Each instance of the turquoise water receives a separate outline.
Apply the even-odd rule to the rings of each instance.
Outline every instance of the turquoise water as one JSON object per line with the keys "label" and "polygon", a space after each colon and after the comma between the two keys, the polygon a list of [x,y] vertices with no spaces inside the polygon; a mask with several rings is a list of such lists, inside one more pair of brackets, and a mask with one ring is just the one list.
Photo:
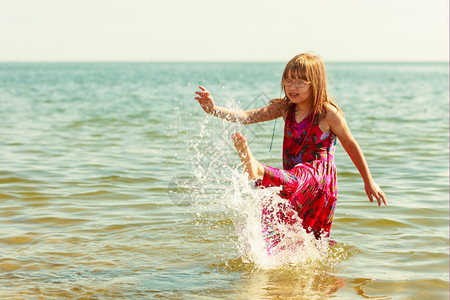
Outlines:
{"label": "turquoise water", "polygon": [[[336,152],[339,198],[331,237],[339,243],[331,248],[310,246],[287,261],[264,256],[258,249],[258,194],[250,189],[240,170],[239,160],[228,136],[236,129],[246,134],[256,159],[280,168],[283,120],[245,126],[239,126],[206,116],[194,99],[198,84],[207,86],[220,106],[255,108],[280,95],[279,81],[285,63],[0,63],[1,168],[0,173],[0,220],[3,230],[0,240],[0,298],[149,298],[153,297],[255,299],[279,298],[396,299],[449,299],[449,63],[328,63],[329,89],[344,112],[351,130],[363,149],[374,177],[387,194],[389,206],[379,208],[367,200],[359,174],[339,144]],[[273,147],[269,152],[273,130]]]}

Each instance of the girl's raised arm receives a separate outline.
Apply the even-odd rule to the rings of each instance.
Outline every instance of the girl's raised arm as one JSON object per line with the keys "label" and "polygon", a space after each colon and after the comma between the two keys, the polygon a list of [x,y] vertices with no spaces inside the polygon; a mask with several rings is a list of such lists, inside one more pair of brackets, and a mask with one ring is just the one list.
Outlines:
{"label": "girl's raised arm", "polygon": [[377,201],[380,207],[382,201],[387,206],[387,202],[385,194],[372,178],[367,162],[359,145],[351,133],[345,120],[344,116],[335,109],[330,107],[325,117],[325,120],[329,126],[331,131],[338,137],[342,145],[363,178],[366,193],[370,201],[373,202],[373,196]]}
{"label": "girl's raised arm", "polygon": [[246,111],[242,110],[234,110],[221,107],[215,105],[214,101],[210,93],[205,87],[199,86],[200,90],[195,93],[199,96],[195,98],[199,103],[203,110],[207,113],[226,120],[229,121],[244,124],[251,124],[260,122],[269,121],[277,118],[283,116],[284,110],[279,108],[279,104],[275,101],[271,101],[267,106],[260,108]]}

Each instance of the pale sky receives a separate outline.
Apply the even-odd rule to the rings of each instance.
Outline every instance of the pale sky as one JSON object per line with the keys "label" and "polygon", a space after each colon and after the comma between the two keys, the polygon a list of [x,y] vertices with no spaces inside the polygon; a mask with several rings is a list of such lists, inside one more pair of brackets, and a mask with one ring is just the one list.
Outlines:
{"label": "pale sky", "polygon": [[449,55],[449,0],[258,0],[108,0],[0,0],[0,61],[287,61],[298,53],[311,51],[322,56],[326,61],[449,61]]}

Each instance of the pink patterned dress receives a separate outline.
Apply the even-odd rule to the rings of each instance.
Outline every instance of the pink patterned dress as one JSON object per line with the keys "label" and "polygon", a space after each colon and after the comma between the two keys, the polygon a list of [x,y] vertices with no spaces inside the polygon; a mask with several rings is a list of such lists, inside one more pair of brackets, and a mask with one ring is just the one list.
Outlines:
{"label": "pink patterned dress", "polygon": [[[332,133],[323,132],[316,121],[310,129],[312,116],[310,115],[298,124],[295,119],[295,106],[292,106],[287,115],[284,131],[283,154],[283,169],[274,168],[269,166],[264,166],[264,175],[259,184],[263,187],[282,186],[279,196],[288,200],[289,211],[279,206],[278,211],[274,214],[273,208],[269,209],[264,205],[262,219],[263,231],[268,251],[279,243],[281,237],[274,225],[278,222],[293,225],[301,219],[301,225],[308,233],[312,232],[317,239],[329,236],[337,200],[337,190],[336,169],[334,161],[334,156],[336,144],[336,136]],[[274,223],[274,216],[278,219]],[[292,216],[296,213],[298,218]]]}

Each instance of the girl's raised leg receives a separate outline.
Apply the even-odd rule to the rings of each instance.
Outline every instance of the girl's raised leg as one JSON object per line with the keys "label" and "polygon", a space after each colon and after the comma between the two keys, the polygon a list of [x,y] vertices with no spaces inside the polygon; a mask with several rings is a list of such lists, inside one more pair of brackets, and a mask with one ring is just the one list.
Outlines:
{"label": "girl's raised leg", "polygon": [[244,169],[249,175],[249,179],[261,179],[264,174],[264,166],[254,158],[253,154],[248,146],[247,141],[238,131],[232,134],[232,139],[239,155],[241,160],[243,163]]}

